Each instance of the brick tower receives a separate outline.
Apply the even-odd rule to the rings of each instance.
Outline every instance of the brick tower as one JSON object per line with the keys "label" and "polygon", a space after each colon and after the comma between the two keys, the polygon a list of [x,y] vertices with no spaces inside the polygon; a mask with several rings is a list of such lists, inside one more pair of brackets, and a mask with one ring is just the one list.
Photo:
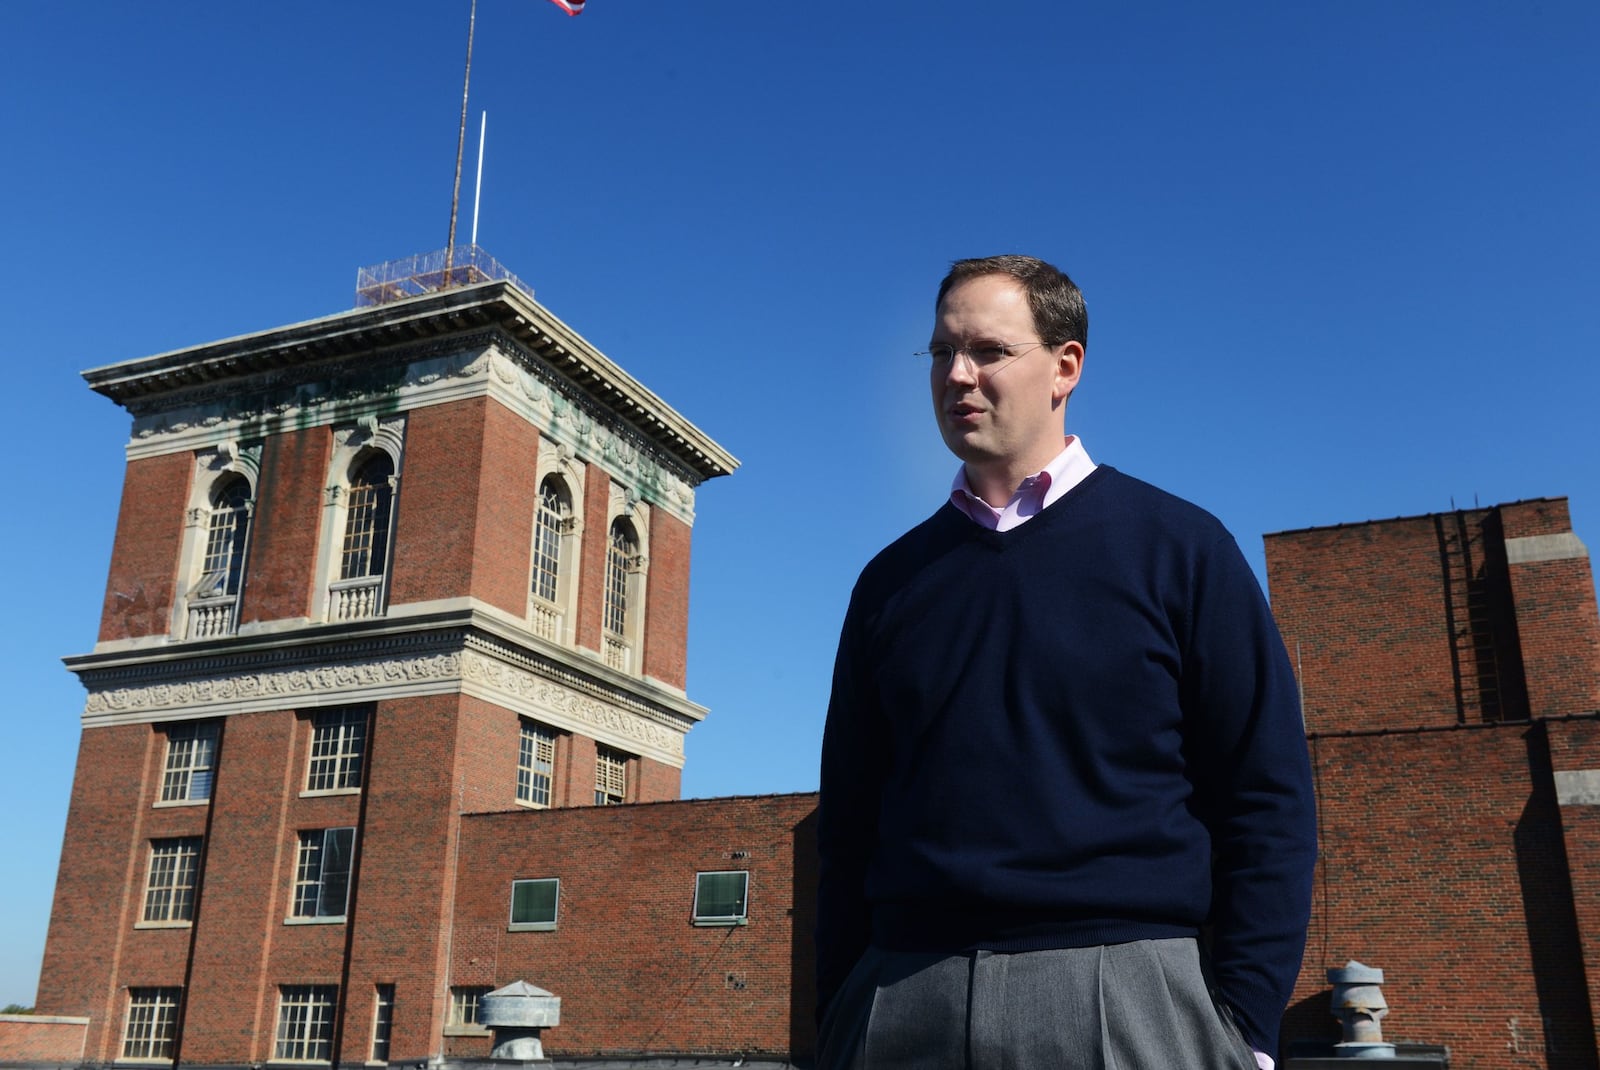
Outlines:
{"label": "brick tower", "polygon": [[86,380],[133,415],[124,490],[96,648],[67,661],[89,692],[38,1001],[41,1012],[88,1019],[80,1062],[357,1062],[438,1050],[453,1007],[445,986],[462,814],[677,799],[685,733],[707,712],[685,696],[688,573],[695,486],[738,466],[733,457],[534,300],[524,286],[482,256],[457,269],[482,281],[442,289],[424,273],[364,280],[363,307],[327,318],[93,370]]}

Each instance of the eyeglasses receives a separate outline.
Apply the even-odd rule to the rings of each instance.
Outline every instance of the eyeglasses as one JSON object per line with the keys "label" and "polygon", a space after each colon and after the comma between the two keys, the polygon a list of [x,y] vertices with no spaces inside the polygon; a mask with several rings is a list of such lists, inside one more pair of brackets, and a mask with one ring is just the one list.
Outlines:
{"label": "eyeglasses", "polygon": [[947,366],[952,364],[958,354],[965,353],[976,369],[987,369],[1020,354],[1030,348],[1055,344],[1045,341],[1010,343],[984,341],[958,346],[946,343],[932,344],[929,348],[913,355],[930,358],[935,366]]}

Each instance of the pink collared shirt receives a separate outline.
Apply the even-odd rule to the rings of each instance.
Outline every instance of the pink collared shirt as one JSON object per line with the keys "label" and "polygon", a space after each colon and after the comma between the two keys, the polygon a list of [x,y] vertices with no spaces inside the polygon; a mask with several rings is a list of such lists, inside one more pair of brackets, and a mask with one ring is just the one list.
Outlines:
{"label": "pink collared shirt", "polygon": [[[1004,507],[997,509],[972,492],[966,477],[964,465],[958,469],[952,484],[950,502],[976,523],[992,530],[1007,531],[1019,526],[1052,504],[1081,482],[1097,467],[1076,435],[1068,435],[1061,452],[1041,471],[1023,480]],[[1253,1051],[1259,1070],[1274,1070],[1274,1060],[1265,1053]]]}
{"label": "pink collared shirt", "polygon": [[1096,466],[1077,436],[1069,434],[1064,441],[1064,448],[1043,470],[1024,479],[1003,508],[996,508],[973,493],[967,480],[964,465],[958,469],[951,488],[950,501],[973,521],[991,530],[1008,531],[1020,525],[1059,499],[1095,470]]}

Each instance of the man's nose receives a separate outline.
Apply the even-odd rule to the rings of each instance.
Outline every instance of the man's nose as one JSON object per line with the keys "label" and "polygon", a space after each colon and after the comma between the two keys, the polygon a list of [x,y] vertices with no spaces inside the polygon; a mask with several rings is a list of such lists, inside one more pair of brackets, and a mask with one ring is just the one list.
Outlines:
{"label": "man's nose", "polygon": [[969,384],[976,384],[978,376],[976,365],[970,355],[964,350],[957,350],[952,357],[945,373],[945,382],[951,382]]}

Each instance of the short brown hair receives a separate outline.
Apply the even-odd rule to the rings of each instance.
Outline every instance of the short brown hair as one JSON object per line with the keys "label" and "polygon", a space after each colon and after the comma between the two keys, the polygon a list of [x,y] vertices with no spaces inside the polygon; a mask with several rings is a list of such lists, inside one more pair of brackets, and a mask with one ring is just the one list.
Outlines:
{"label": "short brown hair", "polygon": [[936,310],[952,286],[969,279],[996,274],[1012,277],[1023,286],[1028,298],[1036,329],[1044,341],[1053,345],[1074,341],[1087,348],[1087,309],[1080,290],[1066,274],[1051,264],[1030,256],[1009,254],[982,258],[956,260],[941,283],[936,300]]}

